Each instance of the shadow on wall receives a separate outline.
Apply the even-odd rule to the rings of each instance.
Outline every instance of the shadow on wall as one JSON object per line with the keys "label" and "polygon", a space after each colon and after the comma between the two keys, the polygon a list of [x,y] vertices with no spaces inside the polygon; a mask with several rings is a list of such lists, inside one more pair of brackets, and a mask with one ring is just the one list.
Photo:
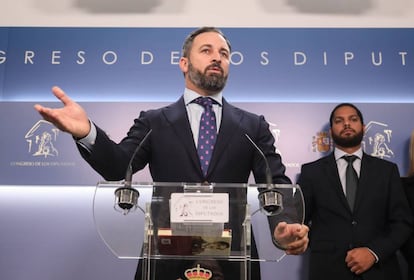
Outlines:
{"label": "shadow on wall", "polygon": [[182,11],[183,5],[185,0],[115,0],[75,0],[74,6],[91,13],[150,13],[154,11],[168,13],[176,13]]}
{"label": "shadow on wall", "polygon": [[174,14],[174,13],[178,14],[184,11],[186,0],[63,0],[59,1],[49,0],[33,0],[35,8],[43,12],[50,13],[65,14],[78,11],[90,14],[150,14],[155,13]]}
{"label": "shadow on wall", "polygon": [[273,12],[278,12],[281,7],[281,3],[279,2],[286,2],[282,5],[289,6],[298,12],[304,13],[321,14],[345,14],[356,15],[365,13],[370,10],[376,7],[375,6],[374,0],[311,0],[313,1],[305,0],[282,0],[278,1],[270,0],[261,0],[261,5],[263,5],[266,11]]}
{"label": "shadow on wall", "polygon": [[297,10],[301,12],[314,13],[344,14],[361,14],[366,12],[374,7],[372,0],[315,0],[311,1],[305,0],[287,0],[289,5],[295,6]]}

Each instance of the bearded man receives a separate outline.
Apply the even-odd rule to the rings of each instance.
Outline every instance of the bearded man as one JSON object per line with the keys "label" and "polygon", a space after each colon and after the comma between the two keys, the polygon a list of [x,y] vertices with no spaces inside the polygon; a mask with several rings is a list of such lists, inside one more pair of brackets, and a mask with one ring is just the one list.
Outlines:
{"label": "bearded man", "polygon": [[310,228],[309,236],[310,241],[309,246],[310,251],[309,274],[309,280],[353,280],[357,279],[374,280],[402,279],[402,275],[397,258],[397,252],[402,244],[406,241],[412,232],[413,224],[410,209],[402,187],[398,168],[394,163],[368,155],[362,149],[362,143],[365,127],[362,114],[355,105],[348,103],[342,103],[335,107],[330,116],[330,132],[334,145],[333,153],[316,161],[302,165],[298,182],[304,194],[306,213],[305,222]]}
{"label": "bearded man", "polygon": [[[275,152],[274,138],[264,117],[240,109],[228,103],[223,97],[222,92],[226,84],[229,71],[231,50],[230,42],[219,29],[212,27],[202,27],[192,32],[184,41],[179,66],[184,76],[185,84],[184,94],[174,103],[162,108],[141,112],[124,139],[117,143],[113,142],[103,130],[89,120],[83,108],[77,103],[73,101],[58,86],[51,89],[56,97],[63,102],[64,107],[55,109],[47,108],[38,104],[34,107],[42,116],[63,131],[70,133],[75,139],[82,156],[93,168],[107,180],[111,181],[124,180],[132,157],[132,173],[142,169],[148,164],[153,182],[220,183],[247,183],[252,172],[257,183],[266,183],[266,162],[245,135],[252,139],[263,152],[267,159],[274,184],[291,183],[290,179],[286,176],[280,155]],[[187,269],[207,269],[213,273],[211,280],[242,280],[240,262],[197,260],[196,262],[176,259],[168,260],[154,260],[151,266],[156,272],[149,277],[145,276],[140,261],[136,274],[135,279],[158,279],[169,280],[186,279],[184,274]],[[283,248],[287,254],[300,254],[306,250],[308,242],[308,227],[300,224],[287,224],[283,222],[269,223],[271,235],[276,247]],[[230,207],[231,224],[225,226],[233,229],[231,250],[240,250],[241,238],[240,228],[244,218],[242,210]],[[153,205],[152,214],[159,227],[170,227],[168,208],[158,208]],[[250,268],[251,279],[260,280],[259,262],[252,262]],[[170,194],[154,187],[153,197],[168,199]],[[246,194],[239,194],[234,188],[229,193],[230,199],[246,199]],[[257,258],[257,252],[252,235],[252,259]],[[140,144],[142,148],[135,154]]]}

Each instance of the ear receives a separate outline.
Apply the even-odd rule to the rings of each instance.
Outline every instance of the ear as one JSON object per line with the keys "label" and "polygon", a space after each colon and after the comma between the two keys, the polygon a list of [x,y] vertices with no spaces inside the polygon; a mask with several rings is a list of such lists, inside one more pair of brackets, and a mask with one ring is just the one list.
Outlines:
{"label": "ear", "polygon": [[188,58],[184,57],[181,57],[179,62],[179,66],[181,70],[184,74],[188,72]]}

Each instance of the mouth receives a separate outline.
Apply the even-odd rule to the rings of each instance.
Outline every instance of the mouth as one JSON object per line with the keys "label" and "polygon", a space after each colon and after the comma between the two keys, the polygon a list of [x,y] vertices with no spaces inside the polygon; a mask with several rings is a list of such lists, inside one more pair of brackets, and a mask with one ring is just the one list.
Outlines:
{"label": "mouth", "polygon": [[352,134],[355,134],[355,131],[352,129],[344,129],[341,134],[344,135],[348,136]]}
{"label": "mouth", "polygon": [[210,72],[223,74],[223,69],[219,66],[210,66],[206,69],[207,71],[205,72]]}

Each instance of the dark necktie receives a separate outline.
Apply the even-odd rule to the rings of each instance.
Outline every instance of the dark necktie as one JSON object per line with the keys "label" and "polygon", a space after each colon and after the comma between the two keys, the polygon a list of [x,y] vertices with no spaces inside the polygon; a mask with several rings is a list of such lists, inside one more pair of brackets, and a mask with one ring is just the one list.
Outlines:
{"label": "dark necktie", "polygon": [[199,130],[197,150],[199,157],[203,174],[206,175],[216,140],[217,131],[216,126],[216,119],[214,111],[212,110],[212,106],[213,100],[208,97],[200,97],[192,101],[204,107],[204,111],[201,116]]}
{"label": "dark necktie", "polygon": [[354,155],[350,155],[352,156],[343,156],[343,157],[348,163],[346,170],[346,196],[351,210],[353,210],[354,206],[355,199],[358,182],[358,176],[353,166],[353,163],[358,157]]}

